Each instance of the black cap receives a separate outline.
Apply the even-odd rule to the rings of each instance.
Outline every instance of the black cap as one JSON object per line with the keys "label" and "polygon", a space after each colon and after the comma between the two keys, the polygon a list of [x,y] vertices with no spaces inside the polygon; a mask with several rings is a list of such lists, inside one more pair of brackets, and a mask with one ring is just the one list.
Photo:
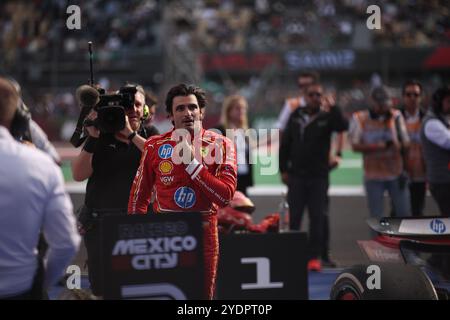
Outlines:
{"label": "black cap", "polygon": [[380,86],[374,88],[371,93],[371,96],[374,101],[379,104],[386,105],[390,103],[390,96],[386,88],[382,86]]}

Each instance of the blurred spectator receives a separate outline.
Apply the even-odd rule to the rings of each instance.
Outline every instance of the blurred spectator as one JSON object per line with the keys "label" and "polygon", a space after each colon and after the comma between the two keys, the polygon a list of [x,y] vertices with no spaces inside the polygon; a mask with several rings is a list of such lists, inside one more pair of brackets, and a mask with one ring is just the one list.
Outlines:
{"label": "blurred spectator", "polygon": [[320,271],[322,266],[319,258],[322,251],[324,223],[324,216],[326,211],[327,193],[329,182],[329,158],[332,132],[341,132],[347,130],[348,124],[338,107],[334,106],[327,112],[321,110],[323,95],[323,87],[319,84],[312,84],[307,87],[305,98],[306,106],[295,110],[291,115],[282,137],[279,153],[279,163],[282,180],[288,187],[288,200],[290,211],[290,229],[299,231],[305,207],[307,206],[310,220],[309,233],[309,255],[308,270]]}
{"label": "blurred spectator", "polygon": [[370,214],[373,217],[379,218],[383,216],[384,206],[384,192],[388,191],[395,209],[396,216],[406,216],[410,214],[409,191],[401,176],[403,169],[403,163],[400,149],[409,145],[409,139],[403,117],[399,111],[391,109],[391,103],[388,91],[383,87],[377,87],[372,90],[371,97],[371,105],[369,109],[357,112],[353,115],[349,135],[353,150],[363,154],[364,172],[364,182]]}
{"label": "blurred spectator", "polygon": [[426,166],[427,174],[427,179],[430,185],[430,190],[440,209],[441,215],[450,216],[450,119],[450,91],[449,87],[442,87],[433,94],[433,104],[423,121],[421,135]]}
{"label": "blurred spectator", "polygon": [[420,140],[420,134],[423,118],[425,113],[421,108],[422,86],[420,82],[413,80],[407,80],[402,87],[402,95],[403,103],[400,109],[405,120],[406,127],[410,140],[410,144],[408,150],[403,153],[405,168],[409,178],[409,186],[411,205],[411,212],[413,216],[422,216],[425,204],[426,188],[426,181],[425,166],[422,148],[422,144]]}
{"label": "blurred spectator", "polygon": [[[61,278],[66,267],[76,253],[80,242],[80,237],[77,232],[70,199],[64,188],[64,184],[61,171],[49,157],[40,151],[15,141],[9,132],[14,114],[19,101],[19,96],[10,82],[0,78],[0,155],[2,162],[0,169],[0,213],[0,241],[2,245],[0,251],[0,299],[44,299],[46,290]],[[49,246],[44,262],[38,257],[37,252],[38,240],[41,229]]]}
{"label": "blurred spectator", "polygon": [[221,133],[235,143],[237,160],[238,165],[237,172],[237,190],[247,195],[247,188],[253,186],[253,167],[250,160],[251,158],[251,144],[250,137],[246,135],[246,130],[249,128],[248,123],[248,102],[243,96],[237,95],[231,95],[233,96],[226,97],[223,103],[221,121],[216,127]]}

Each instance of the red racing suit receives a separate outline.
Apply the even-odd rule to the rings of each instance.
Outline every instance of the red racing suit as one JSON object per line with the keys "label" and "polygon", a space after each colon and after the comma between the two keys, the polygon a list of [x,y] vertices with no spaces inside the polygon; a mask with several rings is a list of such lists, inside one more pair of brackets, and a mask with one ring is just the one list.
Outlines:
{"label": "red racing suit", "polygon": [[128,206],[128,214],[145,214],[152,196],[154,196],[153,209],[154,213],[181,212],[203,212],[204,238],[205,279],[205,294],[208,299],[212,299],[214,292],[219,251],[217,220],[217,208],[227,206],[234,196],[237,182],[237,169],[235,149],[233,143],[227,138],[214,132],[201,129],[200,135],[194,137],[194,149],[195,157],[192,161],[178,162],[174,159],[178,139],[174,139],[174,130],[162,135],[151,137],[145,144],[140,164],[132,186]]}

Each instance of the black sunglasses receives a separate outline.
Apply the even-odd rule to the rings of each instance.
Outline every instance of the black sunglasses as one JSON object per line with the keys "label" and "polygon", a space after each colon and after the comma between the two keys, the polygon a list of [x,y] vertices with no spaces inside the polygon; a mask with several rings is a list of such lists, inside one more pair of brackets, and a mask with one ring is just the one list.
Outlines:
{"label": "black sunglasses", "polygon": [[309,86],[311,83],[307,82],[309,83],[298,83],[298,87],[301,89]]}
{"label": "black sunglasses", "polygon": [[322,93],[318,92],[312,92],[308,93],[308,96],[311,97],[315,96],[317,97],[321,97],[322,95]]}
{"label": "black sunglasses", "polygon": [[405,96],[410,97],[419,97],[420,95],[421,94],[411,92],[407,92],[406,91]]}

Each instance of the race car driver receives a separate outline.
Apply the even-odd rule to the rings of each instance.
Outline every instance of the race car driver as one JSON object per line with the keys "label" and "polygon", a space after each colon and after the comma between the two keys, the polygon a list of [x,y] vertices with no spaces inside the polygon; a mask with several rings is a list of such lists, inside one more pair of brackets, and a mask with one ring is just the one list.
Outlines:
{"label": "race car driver", "polygon": [[146,214],[153,191],[154,195],[153,209],[154,213],[182,212],[199,212],[203,213],[204,235],[205,281],[205,298],[212,299],[214,293],[218,254],[217,208],[227,206],[235,193],[237,181],[237,168],[235,150],[231,141],[225,137],[211,131],[203,130],[202,123],[206,102],[204,90],[191,85],[180,84],[170,89],[166,98],[166,109],[174,126],[174,130],[162,135],[152,137],[146,142],[138,171],[132,185],[128,206],[128,214]]}

